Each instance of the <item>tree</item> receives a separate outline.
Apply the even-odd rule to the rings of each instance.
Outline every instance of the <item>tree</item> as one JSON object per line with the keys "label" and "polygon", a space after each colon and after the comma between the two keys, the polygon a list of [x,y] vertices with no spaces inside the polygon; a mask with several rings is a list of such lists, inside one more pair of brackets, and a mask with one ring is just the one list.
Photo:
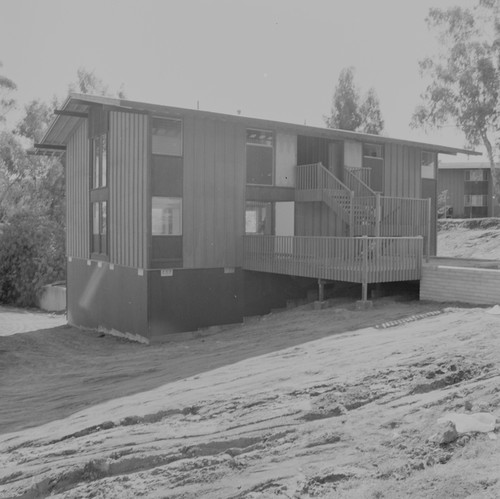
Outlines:
{"label": "tree", "polygon": [[383,130],[384,124],[381,113],[379,100],[373,87],[369,90],[362,104],[360,105],[359,93],[354,83],[354,67],[343,68],[340,74],[337,84],[334,91],[332,107],[330,116],[324,118],[327,126],[330,128],[355,131],[360,131],[373,134],[379,134]]}
{"label": "tree", "polygon": [[500,104],[500,49],[498,8],[495,1],[487,0],[481,0],[472,8],[453,7],[446,9],[431,8],[427,19],[428,26],[436,32],[441,48],[439,53],[420,62],[421,74],[429,80],[422,97],[422,104],[417,107],[412,118],[411,126],[437,128],[444,125],[453,124],[464,133],[468,146],[472,147],[482,144],[486,149],[491,170],[494,192],[499,200],[496,160],[493,137],[498,135],[498,124]]}
{"label": "tree", "polygon": [[365,133],[379,135],[382,131],[384,127],[384,121],[381,113],[379,100],[374,88],[370,88],[363,103],[361,105],[359,111],[362,119],[360,129]]}
{"label": "tree", "polygon": [[77,79],[68,86],[69,93],[77,93],[97,95],[111,97],[115,96],[121,99],[125,99],[125,94],[123,84],[118,91],[114,92],[109,90],[109,86],[104,83],[102,79],[97,76],[94,71],[89,70],[81,66],[77,71]]}
{"label": "tree", "polygon": [[358,109],[359,105],[359,94],[354,84],[354,67],[348,67],[341,70],[338,81],[334,91],[331,115],[325,120],[328,127],[332,128],[355,131],[360,125],[362,120]]}
{"label": "tree", "polygon": [[[0,123],[5,122],[5,116],[15,105],[15,99],[10,96],[12,91],[16,90],[16,84],[12,80],[7,77],[0,74]],[[0,60],[0,69],[3,65]]]}
{"label": "tree", "polygon": [[34,142],[40,141],[52,119],[55,106],[55,101],[50,105],[42,102],[39,100],[33,100],[26,105],[24,115],[15,128],[14,131],[17,135],[25,137]]}

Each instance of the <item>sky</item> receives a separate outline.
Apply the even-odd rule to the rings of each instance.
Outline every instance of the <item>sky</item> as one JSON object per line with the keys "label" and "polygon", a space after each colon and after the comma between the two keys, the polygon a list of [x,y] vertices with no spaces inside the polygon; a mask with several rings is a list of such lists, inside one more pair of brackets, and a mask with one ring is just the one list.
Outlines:
{"label": "sky", "polygon": [[16,82],[18,109],[11,118],[18,116],[24,105],[33,99],[49,100],[55,95],[64,97],[80,66],[91,70],[114,90],[123,85],[127,99],[219,112],[295,123],[324,126],[323,116],[329,113],[334,89],[341,69],[348,66],[355,67],[355,80],[362,95],[372,86],[378,93],[385,124],[385,135],[463,148],[466,139],[452,127],[427,133],[409,128],[409,122],[426,84],[419,75],[418,61],[438,51],[437,41],[424,22],[430,8],[472,4],[469,0],[140,0],[0,0],[0,72]]}

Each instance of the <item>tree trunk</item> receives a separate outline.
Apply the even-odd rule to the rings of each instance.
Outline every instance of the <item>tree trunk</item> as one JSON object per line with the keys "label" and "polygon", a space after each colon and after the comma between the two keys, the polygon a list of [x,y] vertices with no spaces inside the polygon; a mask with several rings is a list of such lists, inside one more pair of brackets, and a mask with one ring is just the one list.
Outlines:
{"label": "tree trunk", "polygon": [[489,196],[489,202],[491,202],[491,212],[488,214],[491,216],[497,216],[497,208],[498,201],[500,194],[498,191],[497,170],[492,146],[486,132],[481,132],[481,137],[487,151],[488,158],[490,165],[491,187],[491,196]]}

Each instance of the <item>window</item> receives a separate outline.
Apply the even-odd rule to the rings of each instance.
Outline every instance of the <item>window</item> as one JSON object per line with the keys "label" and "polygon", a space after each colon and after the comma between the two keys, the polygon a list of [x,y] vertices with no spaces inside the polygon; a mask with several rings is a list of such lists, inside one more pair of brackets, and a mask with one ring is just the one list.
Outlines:
{"label": "window", "polygon": [[92,231],[91,252],[94,254],[102,254],[106,255],[108,253],[107,248],[107,201],[92,202]]}
{"label": "window", "polygon": [[436,179],[435,170],[435,153],[426,151],[422,151],[421,156],[421,178],[426,179]]}
{"label": "window", "polygon": [[182,198],[176,198],[158,197],[154,196],[152,199],[152,236],[175,236],[182,235]]}
{"label": "window", "polygon": [[274,153],[274,132],[270,131],[247,129],[246,143],[247,184],[272,185],[273,181]]}
{"label": "window", "polygon": [[94,257],[101,258],[108,254],[108,238],[107,233],[108,207],[107,198],[108,200],[107,176],[108,172],[107,166],[108,162],[107,149],[107,133],[103,132],[90,139],[92,155],[91,160],[91,182],[90,199],[92,212],[91,243],[91,253]]}
{"label": "window", "polygon": [[465,173],[465,180],[468,181],[474,182],[481,181],[485,181],[487,180],[486,175],[486,171],[481,169],[478,169],[474,170],[466,170]]}
{"label": "window", "polygon": [[91,139],[92,155],[92,189],[107,187],[107,133],[103,133]]}
{"label": "window", "polygon": [[182,156],[182,122],[178,120],[162,118],[152,118],[152,153],[160,155]]}
{"label": "window", "polygon": [[383,146],[379,144],[371,144],[365,143],[367,144],[363,144],[363,156],[373,157],[378,158],[383,158]]}
{"label": "window", "polygon": [[487,196],[485,195],[465,195],[464,198],[464,202],[465,206],[487,206]]}
{"label": "window", "polygon": [[247,202],[245,216],[245,231],[247,234],[272,235],[272,203],[258,202]]}

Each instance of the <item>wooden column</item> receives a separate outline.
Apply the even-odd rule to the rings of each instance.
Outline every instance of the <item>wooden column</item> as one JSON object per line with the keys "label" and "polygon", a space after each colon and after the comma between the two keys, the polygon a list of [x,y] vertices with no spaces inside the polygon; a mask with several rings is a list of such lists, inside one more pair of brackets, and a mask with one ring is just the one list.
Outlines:
{"label": "wooden column", "polygon": [[379,194],[377,191],[376,195],[376,199],[375,220],[375,237],[380,237],[381,212],[380,192]]}
{"label": "wooden column", "polygon": [[323,302],[324,300],[324,280],[320,279],[318,279],[318,300],[319,302]]}
{"label": "wooden column", "polygon": [[349,215],[349,237],[354,237],[354,193],[352,190],[350,193],[350,199],[349,210],[350,208]]}
{"label": "wooden column", "polygon": [[369,246],[368,241],[369,241],[368,236],[362,236],[362,251],[363,257],[362,280],[362,301],[367,302],[368,278],[368,250]]}
{"label": "wooden column", "polygon": [[432,207],[432,202],[431,198],[428,198],[427,217],[427,232],[426,253],[426,261],[428,264],[430,255],[431,239],[431,230],[432,230],[431,226],[432,218],[431,219],[432,213],[431,215]]}

